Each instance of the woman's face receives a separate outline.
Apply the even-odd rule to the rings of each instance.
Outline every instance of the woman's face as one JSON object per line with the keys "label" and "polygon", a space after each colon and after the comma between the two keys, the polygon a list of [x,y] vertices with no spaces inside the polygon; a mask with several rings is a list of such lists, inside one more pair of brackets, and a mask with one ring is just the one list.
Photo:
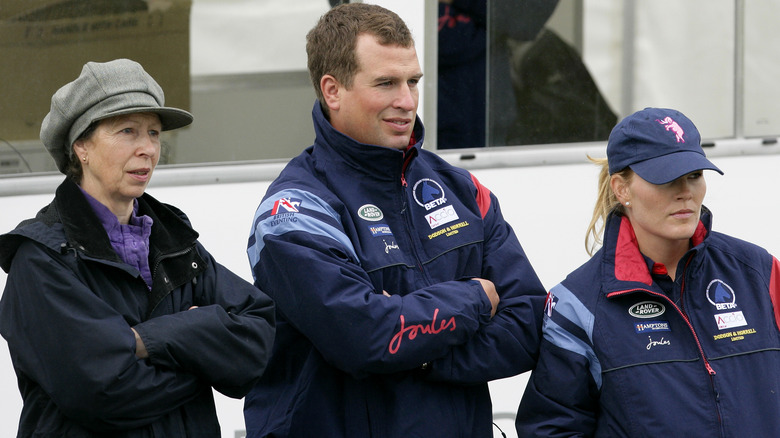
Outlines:
{"label": "woman's face", "polygon": [[663,185],[655,185],[634,174],[628,186],[628,190],[618,197],[624,205],[627,200],[630,204],[625,209],[634,229],[640,248],[649,246],[657,249],[683,246],[687,249],[688,243],[698,226],[702,203],[706,193],[706,184],[702,171],[695,171]]}
{"label": "woman's face", "polygon": [[133,200],[143,194],[159,159],[161,146],[159,137],[162,127],[159,117],[153,113],[135,113],[102,120],[89,138],[78,140],[74,143],[74,152],[78,155],[83,171],[83,176],[80,184],[83,189],[114,212],[124,211],[133,204]]}

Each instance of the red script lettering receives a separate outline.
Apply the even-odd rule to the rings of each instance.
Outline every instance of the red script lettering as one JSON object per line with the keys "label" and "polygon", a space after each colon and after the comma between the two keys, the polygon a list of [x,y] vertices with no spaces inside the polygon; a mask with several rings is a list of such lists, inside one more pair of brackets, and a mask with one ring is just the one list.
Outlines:
{"label": "red script lettering", "polygon": [[437,334],[448,328],[453,332],[456,328],[455,318],[453,316],[447,320],[439,321],[439,327],[436,329],[437,318],[439,310],[437,307],[434,312],[432,320],[430,324],[415,324],[405,328],[405,319],[403,315],[400,315],[401,330],[392,337],[388,350],[392,354],[396,354],[400,348],[404,335],[408,333],[408,339],[413,340],[419,333],[426,334]]}

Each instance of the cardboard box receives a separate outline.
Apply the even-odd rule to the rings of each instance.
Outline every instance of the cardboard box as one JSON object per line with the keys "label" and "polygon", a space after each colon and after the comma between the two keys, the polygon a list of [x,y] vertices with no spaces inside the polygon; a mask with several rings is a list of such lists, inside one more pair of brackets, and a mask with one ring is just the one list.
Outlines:
{"label": "cardboard box", "polygon": [[38,139],[42,120],[49,110],[51,98],[55,91],[78,76],[84,64],[89,61],[103,62],[118,58],[127,58],[140,62],[164,89],[167,105],[189,110],[190,100],[189,28],[191,0],[2,0],[0,7],[0,139],[7,141]]}

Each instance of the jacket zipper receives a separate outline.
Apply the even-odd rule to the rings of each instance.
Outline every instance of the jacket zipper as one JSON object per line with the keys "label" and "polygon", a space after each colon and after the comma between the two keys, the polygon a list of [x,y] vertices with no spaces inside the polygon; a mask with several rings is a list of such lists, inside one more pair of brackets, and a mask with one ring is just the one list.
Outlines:
{"label": "jacket zipper", "polygon": [[686,273],[688,267],[692,259],[692,255],[689,255],[682,272],[682,277],[680,293],[680,301],[681,305],[677,306],[670,298],[665,295],[646,289],[640,288],[622,291],[614,292],[607,294],[608,299],[609,297],[627,294],[636,291],[643,291],[652,295],[659,297],[668,302],[674,307],[683,318],[692,334],[704,363],[706,370],[711,377],[715,375],[716,373],[707,359],[697,334],[684,310],[684,301]]}
{"label": "jacket zipper", "polygon": [[[155,261],[154,267],[152,270],[152,282],[156,276],[156,272],[163,260],[176,257],[190,253],[194,249],[194,245],[190,247],[176,252],[160,255]],[[167,293],[161,297],[161,298],[158,302],[154,303],[154,307],[148,310],[148,315],[153,314],[155,310],[162,300],[163,297],[167,296]],[[169,283],[168,277],[164,277],[163,280],[166,285]],[[149,291],[150,295],[153,289],[153,288]]]}
{"label": "jacket zipper", "polygon": [[[715,375],[716,373],[707,359],[698,336],[689,319],[682,309],[667,296],[647,289],[638,288],[622,291],[614,292],[607,294],[608,299],[617,296],[626,295],[633,292],[645,292],[651,295],[658,297],[667,302],[677,310],[677,311],[683,318],[693,336],[700,354],[703,360],[705,368],[711,377]],[[682,295],[682,288],[681,290],[681,297]]]}
{"label": "jacket zipper", "polygon": [[[154,267],[152,270],[152,279],[154,279],[156,275],[156,272],[160,265],[163,260],[187,254],[191,252],[194,247],[190,247],[173,253],[164,254],[160,256],[156,259]],[[166,283],[168,282],[167,278],[163,279]]]}
{"label": "jacket zipper", "polygon": [[408,184],[405,177],[405,173],[410,162],[413,156],[412,152],[406,151],[404,155],[400,179],[401,183],[401,192],[402,206],[401,213],[405,220],[404,221],[406,228],[407,235],[409,238],[410,246],[414,255],[415,260],[417,267],[426,279],[426,282],[429,282],[426,275],[419,257],[415,244],[415,236],[413,233],[413,228],[410,215],[408,211],[408,205],[407,201],[408,197],[406,191]]}
{"label": "jacket zipper", "polygon": [[410,149],[405,152],[404,153],[404,158],[402,166],[401,175],[401,183],[403,187],[408,187],[408,185],[405,177],[405,173],[408,166],[414,154],[410,151],[413,149]]}
{"label": "jacket zipper", "polygon": [[[714,378],[716,372],[711,367],[705,357],[704,362],[710,377],[710,381],[715,399],[718,421],[722,428],[722,419],[719,407],[719,393]],[[682,307],[681,311],[687,322],[687,315],[685,311],[684,301],[685,285],[686,278],[685,273],[693,256],[689,256],[685,264],[681,283],[680,302]],[[697,335],[694,332],[694,336],[699,347],[700,351],[702,351]],[[722,429],[721,434],[723,434]]]}
{"label": "jacket zipper", "polygon": [[[705,355],[697,334],[696,333],[686,314],[670,299],[665,295],[645,289],[632,289],[630,290],[615,292],[606,295],[609,299],[614,296],[625,295],[634,292],[645,292],[665,300],[673,306],[683,318],[693,335],[706,369],[708,373],[715,403],[715,410],[717,417],[718,423],[721,429],[721,433],[720,436],[723,436],[723,424],[719,404],[719,393],[715,385],[714,379],[716,372],[711,366]],[[681,289],[681,303],[682,301],[682,287]]]}

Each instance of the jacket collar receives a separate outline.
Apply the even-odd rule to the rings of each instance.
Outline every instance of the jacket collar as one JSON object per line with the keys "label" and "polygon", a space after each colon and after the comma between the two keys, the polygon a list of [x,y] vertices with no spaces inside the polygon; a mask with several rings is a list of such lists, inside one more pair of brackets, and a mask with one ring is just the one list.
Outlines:
{"label": "jacket collar", "polygon": [[118,262],[122,262],[113,249],[107,234],[104,229],[102,224],[89,203],[77,185],[68,178],[57,188],[54,201],[55,211],[59,213],[59,220],[63,226],[67,242],[72,246],[82,251],[91,257]]}
{"label": "jacket collar", "polygon": [[325,116],[319,102],[315,101],[312,113],[316,137],[315,145],[326,150],[328,156],[334,156],[340,161],[358,172],[371,174],[373,178],[380,178],[395,179],[412,158],[417,155],[424,142],[424,128],[420,118],[416,117],[412,138],[414,142],[406,151],[402,151],[386,147],[358,142],[350,137],[336,130]]}
{"label": "jacket collar", "polygon": [[[614,210],[607,219],[604,236],[602,273],[607,280],[607,292],[635,287],[640,288],[647,288],[652,285],[653,281],[646,261],[639,249],[634,230],[628,218],[618,214]],[[703,205],[699,223],[691,239],[693,250],[697,250],[709,234],[711,230],[711,212]]]}
{"label": "jacket collar", "polygon": [[[81,249],[91,257],[120,261],[112,247],[108,236],[98,218],[77,185],[68,179],[58,187],[54,202],[65,231],[68,242],[73,246]],[[145,192],[138,200],[138,215],[146,215],[152,218],[153,222],[150,240],[151,246],[161,253],[170,253],[180,251],[193,246],[199,234],[191,228],[183,213],[173,207],[161,203]]]}
{"label": "jacket collar", "polygon": [[[40,210],[34,219],[24,221],[13,231],[0,237],[0,266],[7,272],[18,247],[24,239],[33,239],[57,251],[66,246],[74,247],[89,257],[117,263],[123,263],[111,245],[109,238],[98,218],[77,185],[68,178],[56,190],[55,197],[52,203]],[[161,203],[151,196],[145,193],[138,199],[139,207],[138,215],[149,215],[153,221],[150,243],[152,256],[178,252],[193,246],[199,234],[191,228],[185,215],[174,207]],[[62,235],[51,230],[60,223],[66,241],[62,242]]]}

